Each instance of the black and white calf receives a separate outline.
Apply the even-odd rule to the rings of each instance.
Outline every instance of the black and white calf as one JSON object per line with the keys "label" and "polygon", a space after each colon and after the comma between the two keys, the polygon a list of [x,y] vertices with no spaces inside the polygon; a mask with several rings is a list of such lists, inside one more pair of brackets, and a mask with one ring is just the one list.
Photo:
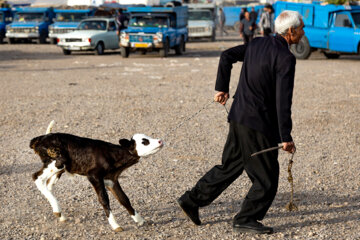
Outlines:
{"label": "black and white calf", "polygon": [[109,222],[113,230],[118,231],[122,231],[122,229],[117,223],[110,209],[109,200],[106,188],[112,192],[115,197],[127,210],[135,222],[140,225],[144,224],[144,220],[133,208],[128,198],[119,185],[118,178],[122,171],[131,166],[139,161],[140,157],[145,157],[155,153],[163,147],[163,142],[159,139],[154,139],[142,134],[135,134],[130,140],[124,139],[120,139],[118,145],[103,141],[80,137],[74,135],[62,133],[51,133],[53,122],[51,122],[47,130],[46,135],[39,136],[31,140],[30,146],[40,157],[43,163],[42,169],[33,174],[33,179],[37,187],[50,203],[54,214],[61,222],[66,220],[62,212],[57,200],[51,191],[53,186],[58,180],[64,172],[86,176],[94,188],[98,196],[99,201],[102,205]]}

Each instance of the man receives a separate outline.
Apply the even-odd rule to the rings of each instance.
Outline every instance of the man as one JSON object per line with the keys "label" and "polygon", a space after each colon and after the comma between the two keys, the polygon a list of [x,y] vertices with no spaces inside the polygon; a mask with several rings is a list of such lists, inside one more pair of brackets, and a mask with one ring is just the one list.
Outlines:
{"label": "man", "polygon": [[118,16],[117,14],[116,20],[118,27],[117,34],[120,35],[121,30],[125,29],[127,26],[129,20],[128,19],[125,14],[124,14],[122,9],[119,9],[118,12]]}
{"label": "man", "polygon": [[246,44],[252,41],[254,35],[255,25],[255,21],[251,20],[250,18],[250,14],[249,12],[245,12],[244,17],[244,19],[240,21],[240,35],[242,39],[243,37],[244,44]]}
{"label": "man", "polygon": [[250,19],[255,22],[256,22],[257,16],[257,12],[256,12],[254,7],[252,7],[251,10],[250,15]]}
{"label": "man", "polygon": [[264,11],[262,12],[261,17],[259,21],[260,33],[264,36],[268,36],[274,32],[274,12],[272,7],[270,4],[266,4],[264,7]]}
{"label": "man", "polygon": [[271,205],[277,191],[279,174],[278,151],[273,151],[250,157],[252,153],[265,149],[276,146],[281,142],[284,150],[291,153],[295,151],[295,146],[291,134],[292,125],[291,114],[291,108],[296,59],[289,50],[289,45],[298,43],[304,34],[304,24],[300,14],[294,11],[283,11],[276,20],[275,24],[277,35],[264,38],[255,38],[251,43],[231,48],[222,53],[219,64],[215,89],[217,91],[213,100],[225,105],[229,97],[229,85],[232,66],[236,61],[243,61],[240,78],[228,118],[229,123],[229,131],[222,157],[222,164],[215,166],[201,178],[191,190],[184,193],[178,200],[179,205],[190,219],[197,225],[201,224],[199,217],[199,207],[207,206],[214,200],[236,179],[241,175],[244,169],[252,182],[252,185],[242,205],[240,212],[234,217],[233,226],[234,231],[241,232],[266,233],[273,233],[273,228],[264,226],[260,223]]}
{"label": "man", "polygon": [[227,31],[225,29],[225,25],[226,19],[225,14],[222,8],[220,8],[219,11],[219,24],[220,32],[220,36],[224,36],[223,35],[224,32],[227,36],[228,35]]}

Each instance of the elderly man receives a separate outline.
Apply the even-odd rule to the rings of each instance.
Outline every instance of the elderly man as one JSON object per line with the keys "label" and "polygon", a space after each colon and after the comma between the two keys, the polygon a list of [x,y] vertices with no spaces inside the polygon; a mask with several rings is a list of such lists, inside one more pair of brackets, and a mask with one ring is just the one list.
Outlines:
{"label": "elderly man", "polygon": [[199,217],[199,207],[207,206],[219,196],[245,170],[251,181],[252,185],[242,205],[240,212],[234,217],[233,226],[234,231],[241,232],[266,233],[273,233],[273,228],[262,225],[259,221],[263,219],[272,203],[277,191],[279,174],[278,151],[273,151],[250,157],[252,153],[283,143],[283,150],[291,153],[295,151],[295,146],[291,134],[292,125],[291,110],[296,59],[289,50],[289,45],[298,43],[304,33],[304,24],[299,13],[292,11],[283,11],[276,20],[275,24],[277,35],[264,38],[255,38],[251,43],[231,48],[222,53],[219,64],[215,89],[217,92],[214,97],[215,101],[225,105],[229,97],[229,85],[232,65],[239,61],[243,62],[240,78],[228,118],[229,123],[229,132],[222,156],[222,164],[215,166],[201,178],[191,190],[184,193],[178,200],[179,205],[189,218],[197,225],[201,224]]}

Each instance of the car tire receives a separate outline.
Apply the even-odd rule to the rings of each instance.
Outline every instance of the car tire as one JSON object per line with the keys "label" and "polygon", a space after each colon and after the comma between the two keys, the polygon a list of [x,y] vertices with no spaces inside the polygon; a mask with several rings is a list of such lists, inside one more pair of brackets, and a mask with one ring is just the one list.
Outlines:
{"label": "car tire", "polygon": [[4,43],[3,42],[3,37],[0,37],[0,44]]}
{"label": "car tire", "polygon": [[71,50],[69,50],[63,49],[63,54],[66,55],[71,55]]}
{"label": "car tire", "polygon": [[96,47],[95,50],[95,54],[98,55],[103,55],[104,53],[104,44],[101,42],[99,42]]}
{"label": "car tire", "polygon": [[331,53],[323,52],[323,53],[327,59],[338,59],[340,56],[340,54],[335,53]]}
{"label": "car tire", "polygon": [[167,37],[164,43],[163,48],[159,50],[159,53],[160,57],[165,57],[165,59],[168,55],[169,49],[169,41]]}
{"label": "car tire", "polygon": [[15,43],[15,39],[13,38],[8,38],[8,44],[14,44]]}
{"label": "car tire", "polygon": [[291,51],[294,55],[296,58],[301,59],[308,59],[311,54],[311,48],[309,44],[309,42],[306,36],[303,36],[300,40],[298,44],[295,44],[291,45]]}
{"label": "car tire", "polygon": [[129,57],[130,49],[129,47],[122,47],[120,48],[121,54],[121,56],[124,58],[128,58]]}
{"label": "car tire", "polygon": [[184,43],[184,38],[182,35],[179,45],[177,45],[175,49],[176,55],[182,55],[183,53],[184,47],[185,41]]}

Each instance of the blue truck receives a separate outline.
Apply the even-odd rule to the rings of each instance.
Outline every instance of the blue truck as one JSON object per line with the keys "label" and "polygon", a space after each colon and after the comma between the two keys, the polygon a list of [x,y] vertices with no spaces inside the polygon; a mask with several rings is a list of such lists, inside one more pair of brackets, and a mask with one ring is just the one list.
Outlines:
{"label": "blue truck", "polygon": [[130,17],[129,23],[127,29],[122,30],[120,36],[120,45],[122,57],[127,58],[131,51],[139,51],[144,54],[150,51],[159,51],[160,57],[167,57],[170,49],[175,49],[176,55],[181,55],[185,50],[185,45],[188,39],[187,20],[188,22],[188,10],[187,6],[161,7],[148,7],[129,7],[128,10]]}
{"label": "blue truck", "polygon": [[52,24],[52,20],[54,16],[53,8],[35,8],[27,7],[25,8],[17,8],[15,13],[13,22],[6,27],[6,35],[9,44],[15,43],[18,40],[35,40],[39,43],[45,43],[48,36],[48,25]]}
{"label": "blue truck", "polygon": [[324,5],[317,3],[308,4],[302,3],[278,2],[273,5],[276,17],[284,10],[292,10],[297,11],[302,15],[305,26],[305,36],[300,40],[299,44],[291,46],[291,50],[296,57],[300,59],[306,59],[310,56],[312,51],[318,50],[322,51],[327,58],[337,58],[342,54],[360,54],[360,6]]}
{"label": "blue truck", "polygon": [[0,44],[4,42],[3,41],[5,37],[6,30],[6,26],[11,23],[13,17],[13,13],[10,8],[0,8]]}
{"label": "blue truck", "polygon": [[254,7],[255,12],[257,12],[257,18],[256,23],[258,23],[260,19],[262,11],[263,11],[264,5],[249,6],[243,5],[245,6],[227,6],[223,7],[223,10],[226,18],[225,27],[229,28],[233,28],[235,31],[239,31],[240,25],[240,13],[242,8],[246,8],[248,12],[250,12],[252,7]]}
{"label": "blue truck", "polygon": [[82,20],[90,16],[94,16],[95,8],[87,9],[66,9],[54,8],[55,18],[53,19],[54,23],[49,26],[49,37],[50,41],[53,45],[57,43],[57,38],[62,34],[70,32],[75,30],[78,26],[81,20]]}

